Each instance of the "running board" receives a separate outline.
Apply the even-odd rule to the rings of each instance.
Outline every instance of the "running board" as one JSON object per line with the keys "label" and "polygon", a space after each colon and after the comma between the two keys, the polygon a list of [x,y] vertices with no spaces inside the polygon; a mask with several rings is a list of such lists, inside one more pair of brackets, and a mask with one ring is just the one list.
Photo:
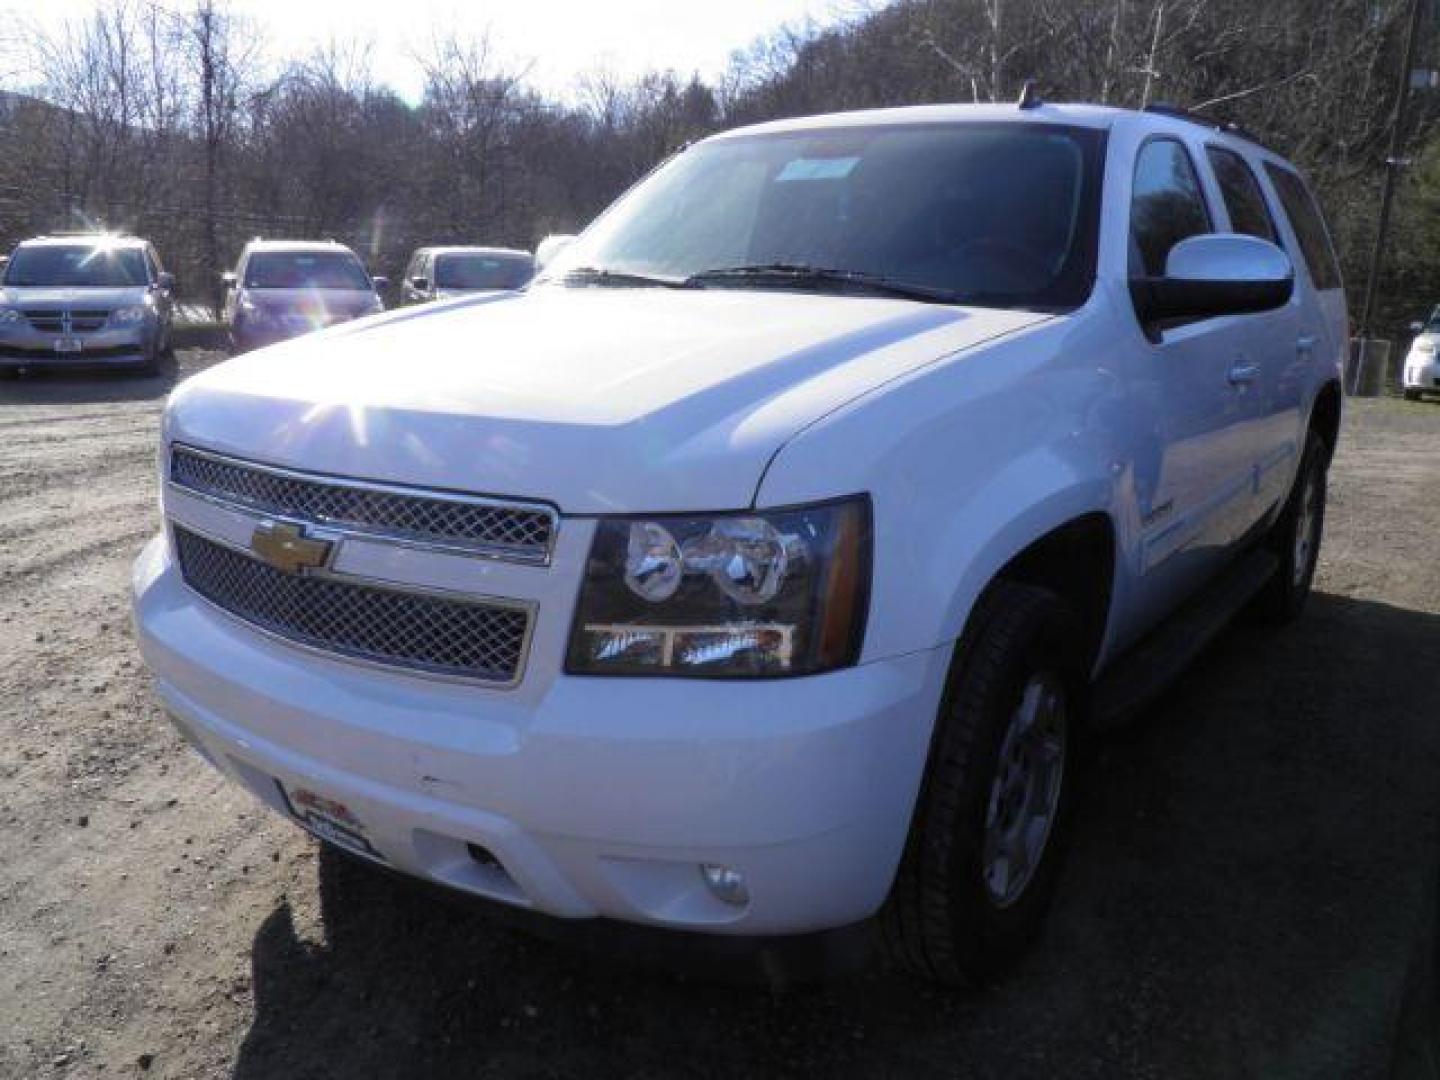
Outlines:
{"label": "running board", "polygon": [[1093,690],[1093,727],[1101,731],[1121,725],[1154,701],[1196,658],[1269,581],[1279,568],[1279,559],[1270,551],[1259,547],[1247,553],[1100,676]]}

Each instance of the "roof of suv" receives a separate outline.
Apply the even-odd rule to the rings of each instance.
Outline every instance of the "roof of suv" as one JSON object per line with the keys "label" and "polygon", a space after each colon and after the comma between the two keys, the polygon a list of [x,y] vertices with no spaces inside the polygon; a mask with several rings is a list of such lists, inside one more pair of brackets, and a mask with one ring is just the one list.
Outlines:
{"label": "roof of suv", "polygon": [[417,249],[415,254],[424,253],[434,255],[459,254],[471,254],[526,257],[531,257],[532,253],[526,250],[492,246],[448,245],[446,246],[428,246]]}
{"label": "roof of suv", "polygon": [[740,136],[777,134],[841,128],[880,127],[931,123],[982,123],[991,122],[1057,124],[1107,130],[1122,124],[1133,124],[1158,132],[1193,132],[1198,125],[1212,130],[1217,137],[1236,139],[1272,156],[1279,156],[1239,130],[1227,127],[1222,120],[1189,113],[1167,106],[1156,106],[1143,111],[1101,105],[1040,103],[1029,107],[1001,103],[997,104],[950,104],[911,106],[833,113],[771,121],[723,132],[711,137],[714,141]]}
{"label": "roof of suv", "polygon": [[336,251],[354,254],[353,249],[334,240],[285,240],[255,239],[246,243],[244,251]]}
{"label": "roof of suv", "polygon": [[104,233],[78,233],[76,234],[44,235],[22,240],[16,247],[49,246],[70,246],[88,244],[104,244],[111,247],[144,247],[148,241],[141,238]]}

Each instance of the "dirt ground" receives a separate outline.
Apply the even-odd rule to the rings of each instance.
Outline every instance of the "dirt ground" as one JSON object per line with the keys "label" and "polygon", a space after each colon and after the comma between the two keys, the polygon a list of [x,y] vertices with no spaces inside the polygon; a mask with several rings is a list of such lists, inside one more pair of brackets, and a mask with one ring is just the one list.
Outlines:
{"label": "dirt ground", "polygon": [[[981,994],[945,994],[879,971],[782,993],[649,972],[536,939],[334,856],[215,776],[177,737],[151,699],[128,623],[128,565],[156,524],[156,417],[174,371],[159,378],[65,375],[0,384],[0,1077],[313,1077],[1208,1076],[1436,1075],[1428,996],[1434,971],[1435,883],[1440,848],[1440,404],[1353,402],[1333,475],[1331,515],[1317,591],[1304,621],[1280,634],[1236,626],[1142,722],[1099,748],[1056,910],[1045,937],[1013,978]],[[219,358],[192,348],[179,354],[182,375]]]}

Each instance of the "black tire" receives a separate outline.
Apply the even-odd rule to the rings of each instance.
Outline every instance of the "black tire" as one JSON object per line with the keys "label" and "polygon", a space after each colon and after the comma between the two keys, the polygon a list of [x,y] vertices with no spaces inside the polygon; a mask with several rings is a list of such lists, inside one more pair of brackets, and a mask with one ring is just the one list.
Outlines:
{"label": "black tire", "polygon": [[1404,400],[1413,402],[1421,400],[1423,394],[1420,390],[1406,388],[1403,392]]}
{"label": "black tire", "polygon": [[[886,950],[893,963],[921,977],[947,985],[978,985],[993,979],[1015,962],[1038,931],[1049,905],[1066,841],[1078,763],[1086,694],[1085,650],[1079,621],[1054,592],[1001,581],[986,592],[959,644],[901,866],[880,919]],[[1001,752],[1029,689],[1041,678],[1063,692],[1065,712],[1057,796],[1033,869],[1011,897],[998,897],[986,873],[986,829],[996,804]]]}
{"label": "black tire", "polygon": [[[1285,506],[1265,541],[1278,558],[1280,565],[1275,575],[1256,598],[1255,611],[1263,621],[1277,626],[1290,622],[1299,617],[1310,594],[1323,536],[1327,491],[1329,451],[1324,441],[1312,430],[1307,436],[1301,462]],[[1314,484],[1308,516],[1302,517],[1303,505],[1307,497],[1307,486],[1312,480]],[[1297,533],[1307,522],[1310,527],[1311,535],[1308,543],[1302,546]]]}

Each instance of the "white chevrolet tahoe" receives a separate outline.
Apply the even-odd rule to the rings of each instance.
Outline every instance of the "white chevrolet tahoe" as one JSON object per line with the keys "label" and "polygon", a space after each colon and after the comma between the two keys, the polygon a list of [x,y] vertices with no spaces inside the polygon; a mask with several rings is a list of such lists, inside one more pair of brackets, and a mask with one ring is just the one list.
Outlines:
{"label": "white chevrolet tahoe", "polygon": [[281,814],[362,858],[448,887],[597,928],[626,922],[744,945],[873,937],[902,965],[943,982],[984,980],[1018,955],[1052,893],[1086,732],[1137,710],[1242,606],[1280,621],[1297,614],[1311,586],[1340,416],[1345,303],[1324,222],[1297,171],[1243,135],[1173,113],[1030,103],[1020,106],[919,107],[776,122],[714,136],[676,156],[621,199],[522,292],[408,309],[334,328],[215,366],[176,389],[163,421],[163,528],[133,569],[137,631],[164,705],[207,760]]}

